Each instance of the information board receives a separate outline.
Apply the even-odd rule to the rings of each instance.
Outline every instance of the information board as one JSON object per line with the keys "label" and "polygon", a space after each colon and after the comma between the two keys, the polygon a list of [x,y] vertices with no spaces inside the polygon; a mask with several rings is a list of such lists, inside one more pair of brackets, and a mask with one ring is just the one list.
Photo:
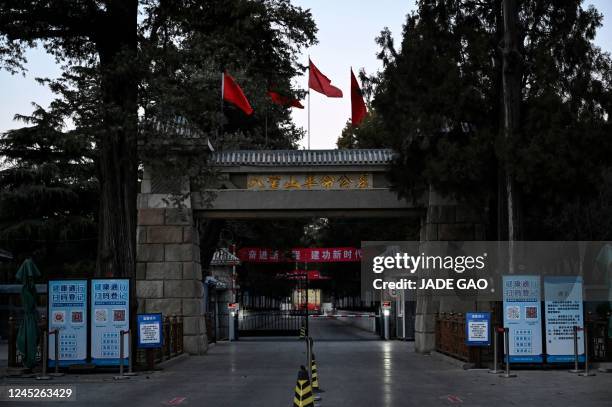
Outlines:
{"label": "information board", "polygon": [[152,314],[138,314],[137,317],[138,345],[139,348],[162,348],[162,313],[154,313]]}
{"label": "information board", "polygon": [[466,313],[466,344],[469,346],[490,346],[490,337],[491,327],[490,323],[491,319],[491,314],[488,312],[478,312],[474,313]]}
{"label": "information board", "polygon": [[[92,363],[96,365],[120,365],[120,331],[129,329],[129,321],[130,285],[128,279],[91,279],[91,353]],[[128,359],[128,336],[124,335],[124,348],[125,356],[123,363],[127,365]]]}
{"label": "information board", "polygon": [[[87,284],[87,280],[48,280],[48,325],[49,333],[59,328],[59,365],[64,366],[84,364],[87,358]],[[50,335],[48,344],[49,348],[48,362],[49,366],[54,367],[56,362],[55,349],[56,335]]]}
{"label": "information board", "polygon": [[542,346],[542,333],[540,313],[541,305],[540,276],[520,275],[503,276],[503,295],[504,327],[509,328],[509,354],[511,363],[543,363]]}
{"label": "information board", "polygon": [[[573,329],[574,325],[583,328],[582,276],[569,276],[567,277],[544,277],[546,346],[547,362],[552,363],[568,363],[575,361]],[[578,347],[579,361],[585,361],[583,331],[578,331]]]}

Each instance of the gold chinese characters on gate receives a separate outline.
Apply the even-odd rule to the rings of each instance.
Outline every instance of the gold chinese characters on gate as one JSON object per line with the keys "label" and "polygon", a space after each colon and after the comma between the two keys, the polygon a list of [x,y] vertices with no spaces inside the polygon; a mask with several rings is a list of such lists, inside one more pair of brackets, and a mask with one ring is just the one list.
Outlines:
{"label": "gold chinese characters on gate", "polygon": [[363,173],[361,174],[350,173],[346,174],[301,174],[283,175],[279,174],[259,175],[247,175],[247,189],[266,190],[319,190],[342,189],[368,189],[372,188],[372,174]]}

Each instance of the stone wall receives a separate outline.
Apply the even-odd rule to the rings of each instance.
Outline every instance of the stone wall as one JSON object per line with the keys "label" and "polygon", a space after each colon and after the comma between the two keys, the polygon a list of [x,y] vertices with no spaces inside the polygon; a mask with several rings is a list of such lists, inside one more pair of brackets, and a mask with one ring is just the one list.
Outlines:
{"label": "stone wall", "polygon": [[[485,240],[483,214],[478,210],[459,205],[452,199],[445,198],[430,189],[426,215],[422,221],[420,235],[420,242],[437,241],[460,241]],[[430,352],[435,349],[435,317],[438,312],[466,312],[472,304],[447,296],[435,297],[431,291],[419,290],[417,296],[415,323],[415,351],[423,353]]]}
{"label": "stone wall", "polygon": [[202,274],[200,259],[199,238],[193,217],[193,212],[189,204],[176,205],[169,196],[151,193],[146,172],[141,193],[138,198],[137,261],[136,290],[138,301],[138,312],[154,313],[159,311],[165,316],[182,316],[184,324],[183,341],[185,351],[191,354],[203,354],[207,349],[206,327],[204,317],[202,299],[203,295]]}

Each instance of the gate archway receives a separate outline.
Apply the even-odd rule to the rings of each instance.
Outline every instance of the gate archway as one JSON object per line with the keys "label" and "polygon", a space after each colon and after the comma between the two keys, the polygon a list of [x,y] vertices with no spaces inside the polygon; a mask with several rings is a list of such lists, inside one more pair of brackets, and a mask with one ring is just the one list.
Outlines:
{"label": "gate archway", "polygon": [[[146,164],[138,201],[137,294],[139,301],[139,312],[161,312],[167,315],[184,315],[184,346],[189,353],[202,354],[207,348],[205,324],[202,308],[202,268],[200,262],[199,237],[195,226],[198,218],[249,219],[311,217],[346,217],[359,218],[413,216],[421,219],[421,240],[472,240],[482,238],[483,230],[478,215],[461,209],[455,202],[442,198],[432,191],[416,201],[408,201],[397,196],[386,177],[386,173],[393,158],[393,152],[388,149],[366,149],[362,150],[316,150],[224,151],[211,154],[210,163],[218,175],[217,180],[205,190],[192,190],[189,179],[168,179],[167,174],[154,174]],[[424,351],[432,350],[435,342],[434,321],[437,306],[417,294],[417,314],[415,322],[416,349]],[[173,198],[177,186],[190,197],[177,205]]]}

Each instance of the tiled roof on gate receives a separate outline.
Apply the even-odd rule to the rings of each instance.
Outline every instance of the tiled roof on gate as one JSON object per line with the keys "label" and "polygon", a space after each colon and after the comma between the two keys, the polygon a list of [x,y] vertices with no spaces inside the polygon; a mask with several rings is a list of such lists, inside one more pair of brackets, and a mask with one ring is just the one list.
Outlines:
{"label": "tiled roof on gate", "polygon": [[385,165],[390,164],[394,154],[391,149],[347,149],[343,150],[236,150],[220,151],[212,154],[212,164],[218,166],[252,165],[257,166],[282,166],[289,165],[293,166],[308,165]]}

